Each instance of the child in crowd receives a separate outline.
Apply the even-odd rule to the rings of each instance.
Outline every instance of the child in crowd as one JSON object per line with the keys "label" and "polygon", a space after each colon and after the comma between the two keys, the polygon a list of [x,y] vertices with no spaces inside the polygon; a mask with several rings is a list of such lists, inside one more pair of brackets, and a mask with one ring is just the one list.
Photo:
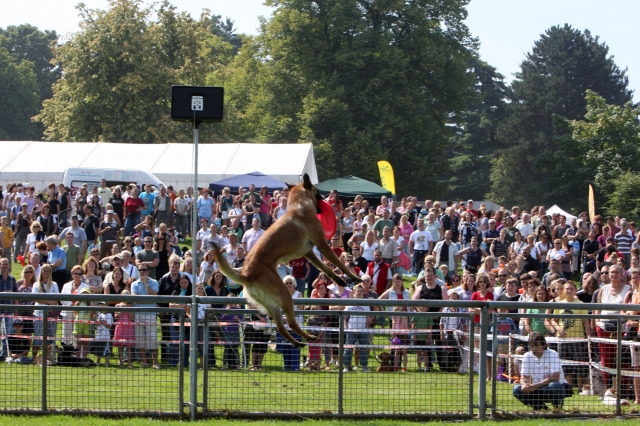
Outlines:
{"label": "child in crowd", "polygon": [[[240,329],[241,315],[231,313],[220,314],[220,320],[222,324],[223,340],[225,340],[223,358],[223,370],[232,369],[237,369],[239,366],[239,357],[238,350],[240,338],[239,327]],[[226,309],[231,310],[240,308],[240,306],[236,304],[229,304]],[[228,297],[236,297],[236,293],[229,293]]]}
{"label": "child in crowd", "polygon": [[134,244],[133,248],[134,256],[143,249],[142,240],[140,237],[136,237],[134,240]]}
{"label": "child in crowd", "polygon": [[[119,362],[120,367],[124,367],[124,355],[126,349],[127,364],[128,368],[133,368],[131,361],[132,359],[132,351],[135,344],[135,331],[133,321],[134,316],[133,312],[123,311],[115,312],[115,320],[114,339],[113,346],[118,348]],[[127,302],[121,302],[116,305],[116,307],[132,307],[132,304]],[[123,290],[121,295],[130,294],[130,290]]]}
{"label": "child in crowd", "polygon": [[[93,311],[77,311],[74,324],[73,333],[77,341],[78,357],[82,358],[87,356],[89,353],[89,340],[91,337],[91,321],[94,316]],[[76,306],[91,306],[91,302],[85,302],[77,301],[73,304]],[[91,294],[90,288],[86,287],[81,290],[79,294]]]}
{"label": "child in crowd", "polygon": [[[407,346],[409,345],[409,336],[405,333],[398,333],[393,335],[392,342],[393,345],[400,345],[403,347],[395,348],[394,367],[394,371],[398,371],[400,367],[400,360],[402,357],[402,372],[406,372],[408,360]],[[405,332],[409,330],[409,321],[407,316],[394,316],[392,319],[392,330],[405,331]],[[405,306],[397,306],[392,310],[395,312],[408,312]]]}
{"label": "child in crowd", "polygon": [[24,324],[22,319],[19,318],[14,320],[13,327],[14,327],[14,331],[13,335],[9,335],[7,339],[8,351],[8,356],[6,360],[7,363],[11,363],[15,362],[29,364],[33,362],[33,358],[27,358],[31,346],[31,342],[30,338],[24,336]]}
{"label": "child in crowd", "polygon": [[[517,333],[518,329],[512,318],[504,316],[501,316],[497,321],[496,328],[497,326],[497,333],[498,341],[491,344],[498,344],[497,348],[498,360],[497,359],[498,372],[494,372],[494,374],[501,374],[506,371],[506,363],[505,359],[499,355],[509,354],[509,340],[508,336],[513,333]],[[501,314],[509,314],[509,308],[500,308],[496,311]],[[493,378],[490,373],[487,378]],[[489,333],[493,333],[492,329]],[[491,346],[490,350],[492,350]]]}
{"label": "child in crowd", "polygon": [[[369,345],[369,336],[367,330],[373,320],[373,316],[361,315],[346,315],[344,319],[344,324],[346,336],[346,347],[344,353],[344,372],[351,372],[351,361],[354,345]],[[369,372],[368,365],[369,348],[359,348],[360,366],[363,372]],[[343,310],[346,312],[371,312],[370,306],[348,306]],[[357,284],[354,288],[354,299],[364,299],[364,288],[362,284]]]}
{"label": "child in crowd", "polygon": [[[429,351],[423,346],[431,345],[432,341],[431,337],[433,333],[427,332],[433,327],[433,317],[425,315],[417,315],[412,317],[411,326],[411,330],[420,330],[415,332],[412,337],[416,348],[418,371],[429,371],[429,362],[428,357]],[[425,306],[420,306],[417,312],[424,313],[428,312],[428,308]],[[422,363],[424,361],[424,368],[423,370]]]}
{"label": "child in crowd", "polygon": [[[96,363],[99,367],[103,355],[105,358],[105,367],[109,367],[110,355],[110,347],[109,343],[110,339],[110,331],[113,325],[113,315],[109,311],[99,312],[96,319],[98,324],[96,329],[94,347],[94,352],[97,357]],[[106,307],[108,303],[99,301],[98,306]]]}
{"label": "child in crowd", "polygon": [[[204,347],[203,343],[204,337],[204,320],[206,313],[205,311],[212,306],[208,304],[199,303],[197,316],[198,322],[198,339],[199,369],[202,369],[204,365],[203,361],[204,351]],[[196,295],[199,297],[205,297],[206,295],[203,284],[198,282],[196,285]],[[191,305],[187,305],[186,315],[190,324],[191,312]],[[189,358],[190,354],[188,349],[185,349],[185,357]],[[185,333],[189,331],[190,330],[185,330]]]}
{"label": "child in crowd", "polygon": [[[444,316],[440,318],[440,340],[445,349],[442,353],[447,353],[446,360],[439,360],[441,371],[456,371],[465,370],[467,367],[462,365],[462,357],[459,348],[459,343],[464,339],[464,335],[455,332],[460,331],[464,332],[468,331],[467,319],[462,316]],[[448,294],[449,300],[456,301],[460,300],[460,295],[453,289],[449,289]],[[445,313],[452,313],[465,312],[455,307],[445,307],[442,312]],[[446,363],[449,365],[442,365]]]}

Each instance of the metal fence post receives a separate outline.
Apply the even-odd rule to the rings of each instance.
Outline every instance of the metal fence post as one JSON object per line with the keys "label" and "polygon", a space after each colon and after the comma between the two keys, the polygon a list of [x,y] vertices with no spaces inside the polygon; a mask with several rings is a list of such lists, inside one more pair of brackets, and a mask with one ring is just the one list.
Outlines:
{"label": "metal fence post", "polygon": [[209,358],[209,329],[210,325],[209,320],[209,313],[207,313],[204,318],[203,341],[203,397],[202,406],[203,412],[207,410],[208,402],[208,380]]}
{"label": "metal fence post", "polygon": [[47,348],[48,326],[48,320],[49,312],[47,308],[43,308],[42,313],[42,319],[43,323],[42,328],[42,356],[41,393],[41,408],[43,412],[47,412],[47,366],[48,352]]}
{"label": "metal fence post", "polygon": [[478,409],[478,418],[483,421],[486,417],[486,385],[487,373],[486,369],[487,351],[487,329],[489,321],[488,308],[485,304],[481,307],[480,318],[480,343],[479,366],[479,376]]}
{"label": "metal fence post", "polygon": [[492,319],[492,348],[491,371],[487,373],[489,373],[491,381],[491,388],[492,392],[491,401],[491,415],[494,419],[496,414],[497,394],[496,396],[497,388],[497,379],[496,381],[497,373],[496,375],[498,363],[497,361],[498,351],[498,345],[497,328],[498,314],[493,314]]}
{"label": "metal fence post", "polygon": [[621,373],[622,367],[622,320],[619,316],[617,319],[617,343],[616,372],[617,376],[616,385],[616,415],[620,417],[622,413],[621,402],[622,377]]}
{"label": "metal fence post", "polygon": [[180,323],[179,327],[178,344],[178,352],[179,358],[178,362],[179,386],[179,412],[184,414],[184,358],[185,354],[184,347],[185,336],[184,329],[184,314],[180,312],[180,317],[179,319]]}
{"label": "metal fence post", "polygon": [[344,382],[343,384],[344,375],[343,371],[344,367],[344,363],[343,354],[344,348],[343,344],[344,336],[344,322],[343,311],[338,312],[339,320],[339,343],[338,366],[338,414],[343,416],[343,390]]}
{"label": "metal fence post", "polygon": [[468,390],[468,403],[469,415],[473,417],[475,408],[474,401],[474,382],[475,344],[474,340],[475,338],[475,332],[474,315],[469,313],[469,329],[468,338],[469,350],[469,354],[468,371],[467,369],[469,383]]}

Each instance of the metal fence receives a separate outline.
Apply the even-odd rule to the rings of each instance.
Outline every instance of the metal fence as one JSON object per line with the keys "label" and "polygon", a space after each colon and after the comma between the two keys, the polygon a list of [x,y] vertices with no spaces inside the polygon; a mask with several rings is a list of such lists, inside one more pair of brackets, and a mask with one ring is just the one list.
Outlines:
{"label": "metal fence", "polygon": [[[593,416],[630,413],[634,396],[634,379],[640,379],[640,342],[625,339],[624,316],[602,316],[614,320],[615,330],[593,336],[579,336],[583,321],[594,322],[592,315],[574,314],[575,304],[562,303],[458,302],[351,299],[299,299],[298,321],[320,338],[299,351],[276,332],[273,324],[256,311],[240,309],[245,300],[238,298],[198,298],[199,306],[184,308],[134,307],[123,303],[189,304],[192,298],[151,296],[4,294],[2,298],[20,301],[20,305],[0,305],[3,363],[0,367],[5,384],[0,389],[0,413],[61,413],[190,417],[287,418],[430,418],[457,419],[541,416]],[[562,404],[548,404],[545,411],[535,404],[525,405],[514,393],[528,346],[528,337],[521,334],[519,324],[526,319],[537,328],[549,323],[567,330],[566,337],[547,337],[548,345],[559,353],[566,380],[575,387],[565,386]],[[194,360],[190,346],[190,312],[199,312],[197,355]],[[37,301],[75,301],[74,306],[22,304]],[[584,304],[579,310],[603,309],[620,310],[619,306]],[[343,311],[336,306],[366,306],[369,311]],[[520,313],[521,309],[552,309],[552,313]],[[474,315],[468,308],[479,308],[479,323],[474,324]],[[611,385],[616,392],[603,396]],[[194,361],[198,369],[185,369]],[[107,301],[107,306],[96,306],[98,301]]]}

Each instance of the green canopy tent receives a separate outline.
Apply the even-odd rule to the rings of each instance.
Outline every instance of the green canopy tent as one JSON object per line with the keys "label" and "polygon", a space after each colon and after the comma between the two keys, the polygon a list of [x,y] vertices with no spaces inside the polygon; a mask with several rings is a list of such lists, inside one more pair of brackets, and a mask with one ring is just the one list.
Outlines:
{"label": "green canopy tent", "polygon": [[371,205],[377,206],[380,202],[380,196],[386,196],[392,198],[393,194],[377,184],[354,176],[348,176],[321,182],[316,185],[323,196],[327,196],[331,190],[337,190],[339,196],[343,202],[352,200],[357,195],[362,195],[364,199],[367,199]]}

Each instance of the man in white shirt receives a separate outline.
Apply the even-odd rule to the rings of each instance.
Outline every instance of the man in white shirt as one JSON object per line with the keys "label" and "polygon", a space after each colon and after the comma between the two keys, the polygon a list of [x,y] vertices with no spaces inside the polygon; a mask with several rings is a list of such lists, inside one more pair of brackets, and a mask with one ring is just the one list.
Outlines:
{"label": "man in white shirt", "polygon": [[516,227],[520,232],[524,240],[525,239],[526,239],[529,235],[533,233],[533,226],[530,222],[530,216],[527,212],[522,215],[522,220],[517,223]]}
{"label": "man in white shirt", "polygon": [[550,403],[557,409],[562,408],[566,392],[563,384],[567,383],[564,377],[562,366],[557,352],[547,348],[545,337],[541,333],[533,332],[528,339],[530,351],[525,354],[522,361],[520,384],[515,386],[513,390],[514,397],[524,404],[530,406],[535,410],[548,410],[546,403]]}
{"label": "man in white shirt", "polygon": [[418,219],[418,229],[411,234],[409,240],[409,245],[410,253],[413,259],[414,272],[416,276],[420,273],[423,267],[423,263],[424,257],[433,249],[433,240],[432,233],[425,229],[425,225],[423,219]]}
{"label": "man in white shirt", "polygon": [[260,228],[261,224],[261,220],[258,218],[254,218],[252,221],[252,229],[248,230],[244,235],[242,239],[242,245],[244,249],[245,253],[249,253],[251,249],[257,242],[259,238],[263,235],[265,231]]}

